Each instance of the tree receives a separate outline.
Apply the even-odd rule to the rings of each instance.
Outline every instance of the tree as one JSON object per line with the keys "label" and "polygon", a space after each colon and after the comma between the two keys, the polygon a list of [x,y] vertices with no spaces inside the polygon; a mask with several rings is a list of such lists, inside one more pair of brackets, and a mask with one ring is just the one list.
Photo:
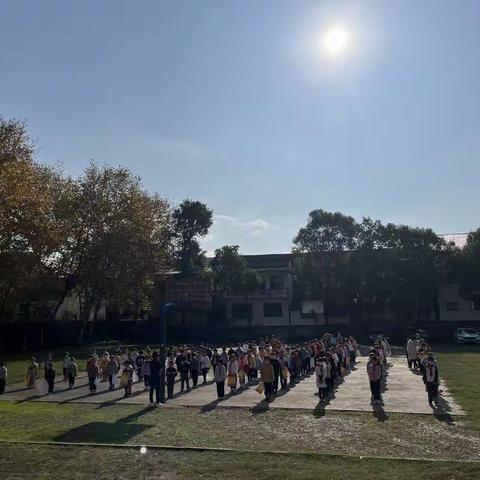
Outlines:
{"label": "tree", "polygon": [[14,119],[6,119],[0,115],[0,166],[12,162],[32,162],[34,149],[33,143],[28,134],[25,123]]}
{"label": "tree", "polygon": [[253,269],[248,268],[246,260],[239,254],[239,246],[233,245],[231,246],[224,246],[215,251],[215,255],[211,263],[215,287],[225,295],[239,294],[243,296],[249,327],[252,327],[252,313],[248,307],[248,299],[251,294],[257,291],[260,281],[258,273]]}
{"label": "tree", "polygon": [[212,223],[213,212],[204,204],[198,201],[187,200],[186,199],[173,211],[173,227],[175,238],[176,253],[178,268],[182,275],[187,276],[198,273],[203,270],[204,264],[204,254],[201,249],[199,243],[199,238],[206,235]]}
{"label": "tree", "polygon": [[159,197],[152,197],[142,189],[140,179],[124,168],[102,167],[92,164],[78,180],[69,182],[63,192],[63,197],[57,214],[62,225],[63,237],[60,247],[50,259],[51,266],[63,283],[63,289],[57,303],[57,308],[61,305],[66,296],[74,292],[78,295],[82,325],[80,341],[88,323],[92,326],[102,304],[106,302],[118,303],[133,299],[139,309],[146,291],[152,286],[154,276],[166,271],[171,265],[171,238],[170,211],[168,203]]}
{"label": "tree", "polygon": [[210,265],[213,274],[214,284],[216,289],[226,295],[230,295],[241,290],[244,275],[247,267],[245,259],[239,254],[239,245],[233,245],[229,246],[227,245],[215,250],[215,254]]}
{"label": "tree", "polygon": [[8,121],[0,117],[0,295],[0,320],[11,317],[16,304],[24,298],[23,293],[35,279],[36,275],[43,271],[43,261],[56,247],[59,237],[59,232],[53,214],[53,209],[61,183],[61,175],[53,169],[39,165],[32,160],[33,148],[23,123],[12,120]]}
{"label": "tree", "polygon": [[314,284],[313,290],[320,290],[323,298],[325,321],[327,325],[330,312],[330,296],[333,289],[343,287],[345,279],[338,268],[343,261],[342,257],[345,252],[354,248],[356,236],[358,231],[358,226],[353,217],[347,216],[339,212],[333,213],[319,209],[311,212],[306,226],[300,229],[293,241],[293,250],[303,264],[303,272],[308,272],[310,282]]}
{"label": "tree", "polygon": [[452,266],[455,273],[458,278],[460,285],[460,293],[466,298],[473,300],[477,300],[480,296],[480,228],[468,234],[464,247],[456,253],[452,260]]}

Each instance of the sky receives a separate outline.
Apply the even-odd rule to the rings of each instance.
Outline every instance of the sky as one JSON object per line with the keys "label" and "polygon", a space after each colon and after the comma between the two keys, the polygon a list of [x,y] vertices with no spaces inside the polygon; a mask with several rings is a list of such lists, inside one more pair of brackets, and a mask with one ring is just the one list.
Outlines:
{"label": "sky", "polygon": [[[203,245],[209,253],[225,244],[238,244],[243,254],[288,252],[293,238],[311,210],[319,208],[351,215],[358,219],[368,216],[390,222],[429,227],[440,233],[467,232],[480,226],[480,92],[480,2],[476,0],[364,0],[360,1],[282,0],[178,0],[84,0],[80,2],[3,0],[0,5],[0,114],[25,120],[37,144],[38,161],[60,165],[67,174],[79,175],[91,161],[126,166],[142,177],[145,187],[179,204],[185,197],[203,201],[215,211],[215,222]],[[325,38],[334,28],[347,34],[347,44],[340,54],[330,56],[325,49]]]}

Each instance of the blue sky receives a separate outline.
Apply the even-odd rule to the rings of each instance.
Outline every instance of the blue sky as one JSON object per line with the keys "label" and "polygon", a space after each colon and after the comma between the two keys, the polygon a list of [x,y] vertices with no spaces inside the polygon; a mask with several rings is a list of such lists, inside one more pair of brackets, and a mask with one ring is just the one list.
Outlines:
{"label": "blue sky", "polygon": [[[177,203],[187,197],[205,201],[216,213],[215,225],[203,246],[209,251],[224,244],[239,244],[243,253],[289,252],[292,238],[314,208],[338,210],[359,218],[369,216],[387,221],[432,227],[439,232],[465,232],[479,226],[480,126],[480,27],[480,2],[475,0],[319,1],[296,0],[86,1],[80,2],[4,0],[0,8],[0,113],[26,120],[38,144],[38,158],[45,163],[61,163],[66,172],[76,176],[91,161],[127,166],[142,177],[146,186]],[[332,26],[341,26],[350,36],[346,51],[334,58],[326,56],[321,39]]]}

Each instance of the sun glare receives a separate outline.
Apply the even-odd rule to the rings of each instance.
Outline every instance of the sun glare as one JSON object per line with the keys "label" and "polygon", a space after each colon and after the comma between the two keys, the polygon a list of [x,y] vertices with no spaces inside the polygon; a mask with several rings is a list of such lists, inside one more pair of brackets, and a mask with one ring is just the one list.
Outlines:
{"label": "sun glare", "polygon": [[335,57],[341,54],[348,46],[349,41],[349,37],[348,32],[344,29],[339,27],[335,27],[328,30],[324,38],[324,46],[326,53],[330,56]]}

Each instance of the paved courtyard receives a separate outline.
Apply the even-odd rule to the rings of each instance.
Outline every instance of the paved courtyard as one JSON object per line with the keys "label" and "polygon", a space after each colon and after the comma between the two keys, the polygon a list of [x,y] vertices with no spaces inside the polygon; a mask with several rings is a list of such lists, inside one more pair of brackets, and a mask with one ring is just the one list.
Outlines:
{"label": "paved courtyard", "polygon": [[[360,356],[356,369],[345,378],[337,387],[334,398],[326,405],[320,405],[316,393],[314,374],[305,378],[285,392],[281,391],[267,404],[263,399],[264,397],[255,391],[255,385],[228,395],[221,402],[217,399],[216,388],[211,375],[205,385],[200,385],[189,392],[180,393],[180,383],[176,382],[174,398],[166,403],[166,407],[193,406],[208,410],[220,407],[240,407],[254,409],[276,408],[345,411],[369,411],[381,415],[388,412],[431,414],[465,415],[464,411],[456,403],[443,382],[440,387],[440,397],[439,408],[433,410],[429,407],[424,386],[420,375],[410,371],[404,356],[390,358],[383,389],[384,405],[373,407],[370,403],[370,393],[368,379],[365,368],[367,359]],[[134,384],[132,396],[123,398],[123,389],[119,388],[109,392],[107,383],[100,383],[95,394],[89,392],[86,376],[81,376],[73,389],[69,389],[62,381],[56,383],[54,393],[49,395],[39,391],[35,388],[29,390],[20,384],[8,386],[6,392],[0,399],[21,402],[29,401],[42,402],[112,404],[148,404],[148,392],[143,388],[143,384]]]}

